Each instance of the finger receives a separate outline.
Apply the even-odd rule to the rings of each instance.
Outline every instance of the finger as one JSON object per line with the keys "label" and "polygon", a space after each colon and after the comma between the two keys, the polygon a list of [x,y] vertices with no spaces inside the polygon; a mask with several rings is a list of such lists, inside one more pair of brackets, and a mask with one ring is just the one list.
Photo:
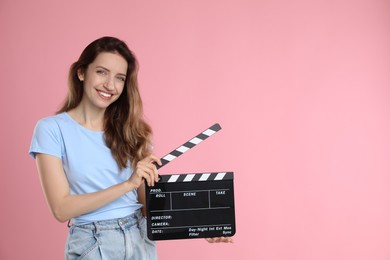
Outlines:
{"label": "finger", "polygon": [[233,239],[230,237],[223,237],[221,240],[221,242],[228,243],[233,243]]}
{"label": "finger", "polygon": [[145,179],[148,185],[150,186],[154,186],[154,178],[151,177],[152,174],[150,174],[151,170],[148,166],[142,163],[138,163],[137,168],[138,176],[141,178]]}
{"label": "finger", "polygon": [[155,164],[152,164],[153,171],[154,177],[153,175],[155,182],[156,182],[160,181],[159,180],[158,170]]}
{"label": "finger", "polygon": [[158,171],[156,165],[153,163],[147,163],[143,162],[142,164],[145,170],[150,175],[152,180],[153,180],[153,185],[154,187],[154,182],[158,182],[159,178]]}
{"label": "finger", "polygon": [[230,237],[214,237],[212,238],[206,238],[206,240],[210,243],[233,243],[233,239]]}
{"label": "finger", "polygon": [[144,163],[145,163],[145,167],[148,167],[152,173],[153,174],[152,178],[153,178],[155,182],[158,182],[159,178],[157,166],[155,163],[157,159],[158,160],[157,163],[161,163],[160,159],[155,156],[152,155],[146,158],[145,159],[149,158],[147,163],[144,161],[141,162]]}
{"label": "finger", "polygon": [[209,238],[206,240],[210,243],[214,243],[218,242],[218,238],[216,237],[212,237],[214,238]]}
{"label": "finger", "polygon": [[156,156],[152,154],[153,155],[148,156],[152,159],[152,161],[157,163],[157,164],[161,166],[162,164],[161,159]]}
{"label": "finger", "polygon": [[153,187],[154,185],[153,178],[151,178],[149,174],[146,172],[144,172],[143,177],[146,181],[148,185],[148,186]]}
{"label": "finger", "polygon": [[145,172],[148,178],[149,182],[148,181],[149,186],[153,187],[154,185],[154,183],[155,181],[153,168],[150,168],[152,167],[148,165],[147,170]]}

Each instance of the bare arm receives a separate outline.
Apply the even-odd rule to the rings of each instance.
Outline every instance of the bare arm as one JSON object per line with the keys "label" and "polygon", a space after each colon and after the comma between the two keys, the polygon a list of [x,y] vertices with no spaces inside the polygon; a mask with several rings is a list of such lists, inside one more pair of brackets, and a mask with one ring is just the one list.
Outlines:
{"label": "bare arm", "polygon": [[145,188],[145,184],[143,184],[145,183],[141,184],[139,188],[137,189],[138,197],[138,201],[144,206],[141,209],[142,215],[145,216],[146,216],[146,196],[145,192],[146,192]]}
{"label": "bare arm", "polygon": [[79,195],[71,195],[69,185],[63,169],[61,160],[54,156],[43,154],[37,154],[36,159],[37,167],[42,187],[50,209],[57,220],[61,222],[64,222],[72,218],[89,212],[99,208],[116,199],[128,192],[139,187],[145,178],[151,186],[158,178],[156,167],[151,163],[157,160],[154,156],[150,156],[139,162],[132,176],[126,181],[112,186],[103,190],[91,193]]}

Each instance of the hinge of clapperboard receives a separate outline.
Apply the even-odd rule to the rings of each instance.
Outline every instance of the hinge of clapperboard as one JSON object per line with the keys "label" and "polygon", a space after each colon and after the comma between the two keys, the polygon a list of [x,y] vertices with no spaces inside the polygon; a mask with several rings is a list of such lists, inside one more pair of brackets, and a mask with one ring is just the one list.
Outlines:
{"label": "hinge of clapperboard", "polygon": [[[161,165],[155,164],[157,168],[158,169],[159,169],[189,150],[208,138],[220,130],[221,130],[221,126],[217,123],[216,123],[188,141],[183,144],[163,157],[161,159]],[[161,179],[161,176],[158,177]]]}

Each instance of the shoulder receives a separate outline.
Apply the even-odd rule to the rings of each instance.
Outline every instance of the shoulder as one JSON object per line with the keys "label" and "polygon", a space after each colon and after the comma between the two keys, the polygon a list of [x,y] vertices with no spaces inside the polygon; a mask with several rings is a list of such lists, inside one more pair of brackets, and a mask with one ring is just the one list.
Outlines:
{"label": "shoulder", "polygon": [[63,113],[55,115],[46,117],[45,117],[41,119],[37,122],[36,127],[41,128],[53,129],[57,129],[63,126],[65,126],[69,124],[69,120],[68,116],[64,113]]}
{"label": "shoulder", "polygon": [[37,122],[34,131],[35,135],[42,136],[46,136],[48,135],[60,137],[62,131],[70,126],[71,124],[69,117],[66,113],[62,113],[60,114],[59,114],[42,118]]}
{"label": "shoulder", "polygon": [[63,125],[66,124],[66,115],[62,114],[51,116],[40,119],[37,123],[34,130],[32,141],[30,149],[30,154],[35,157],[35,153],[44,153],[54,155],[61,158],[61,154],[63,143]]}
{"label": "shoulder", "polygon": [[46,125],[57,124],[66,123],[68,120],[66,113],[60,113],[55,115],[49,116],[42,118],[38,121],[38,124],[48,124]]}

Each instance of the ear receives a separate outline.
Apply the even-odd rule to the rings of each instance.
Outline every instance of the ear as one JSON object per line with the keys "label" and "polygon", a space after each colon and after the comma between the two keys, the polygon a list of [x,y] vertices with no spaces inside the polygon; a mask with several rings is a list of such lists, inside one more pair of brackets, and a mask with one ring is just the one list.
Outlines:
{"label": "ear", "polygon": [[77,71],[77,74],[80,81],[84,81],[84,70],[81,68],[80,67]]}

